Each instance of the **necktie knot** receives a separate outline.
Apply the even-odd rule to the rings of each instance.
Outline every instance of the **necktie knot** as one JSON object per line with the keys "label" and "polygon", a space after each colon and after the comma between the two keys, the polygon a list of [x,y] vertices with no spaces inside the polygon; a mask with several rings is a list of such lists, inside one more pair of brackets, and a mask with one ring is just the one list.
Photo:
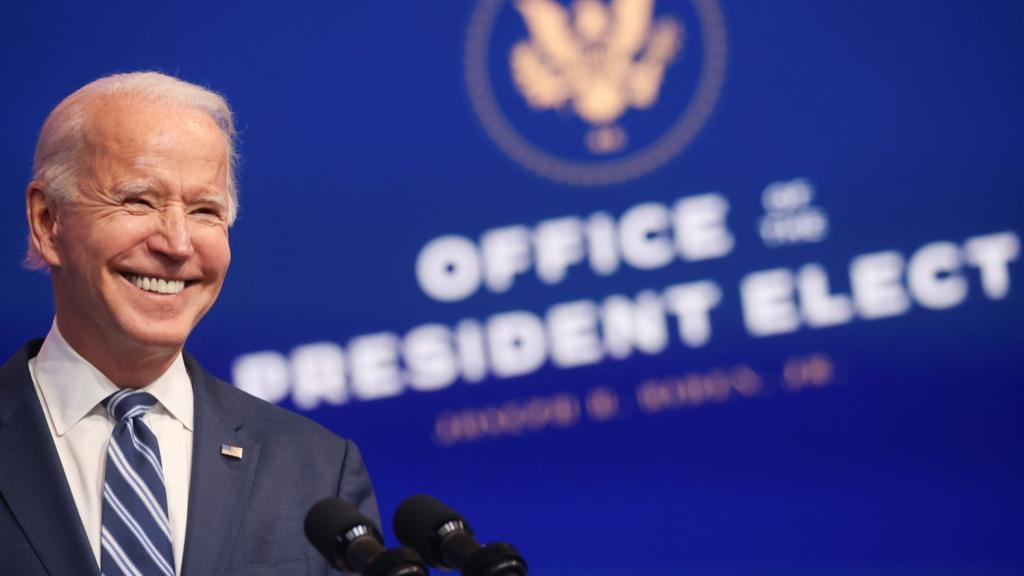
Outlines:
{"label": "necktie knot", "polygon": [[108,412],[116,421],[121,422],[133,418],[142,416],[156,404],[156,398],[147,392],[142,392],[130,389],[123,389],[108,396],[102,403]]}

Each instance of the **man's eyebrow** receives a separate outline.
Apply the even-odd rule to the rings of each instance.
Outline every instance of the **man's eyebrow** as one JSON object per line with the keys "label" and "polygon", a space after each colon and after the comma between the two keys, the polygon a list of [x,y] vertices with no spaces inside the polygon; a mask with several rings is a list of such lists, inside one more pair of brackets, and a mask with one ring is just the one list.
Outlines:
{"label": "man's eyebrow", "polygon": [[113,194],[115,198],[122,199],[127,197],[152,191],[154,187],[153,183],[145,180],[131,181],[119,183],[114,187]]}
{"label": "man's eyebrow", "polygon": [[227,203],[222,194],[210,192],[203,193],[196,196],[189,201],[190,204],[208,204],[215,205],[219,208],[225,210],[227,209]]}

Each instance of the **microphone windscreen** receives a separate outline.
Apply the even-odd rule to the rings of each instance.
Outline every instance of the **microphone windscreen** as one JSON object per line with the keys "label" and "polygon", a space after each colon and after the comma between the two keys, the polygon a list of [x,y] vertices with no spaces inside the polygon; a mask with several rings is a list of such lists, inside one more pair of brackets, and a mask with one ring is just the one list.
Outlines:
{"label": "microphone windscreen", "polygon": [[416,495],[408,498],[398,507],[393,518],[393,529],[396,536],[402,544],[421,552],[428,547],[436,529],[450,521],[465,521],[462,516],[431,496],[427,495]]}
{"label": "microphone windscreen", "polygon": [[373,523],[354,506],[346,501],[336,498],[325,498],[312,506],[305,517],[304,530],[308,541],[331,563],[335,563],[337,559],[339,541],[338,536],[347,532],[356,526],[363,525],[373,528]]}

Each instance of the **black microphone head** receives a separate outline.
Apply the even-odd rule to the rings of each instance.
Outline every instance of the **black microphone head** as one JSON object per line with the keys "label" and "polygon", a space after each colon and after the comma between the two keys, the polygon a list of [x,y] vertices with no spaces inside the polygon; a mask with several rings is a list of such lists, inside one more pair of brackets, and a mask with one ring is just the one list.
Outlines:
{"label": "black microphone head", "polygon": [[327,560],[334,567],[346,567],[345,557],[348,546],[354,539],[367,535],[381,543],[382,538],[370,519],[365,516],[352,504],[337,498],[326,498],[313,505],[307,513],[304,524],[304,529],[307,539]]}
{"label": "black microphone head", "polygon": [[451,522],[462,524],[459,528],[472,536],[472,531],[461,515],[430,495],[414,495],[403,501],[396,511],[393,520],[393,528],[395,535],[402,544],[415,550],[430,564],[437,566],[447,565],[441,561],[440,547],[442,538],[439,529]]}

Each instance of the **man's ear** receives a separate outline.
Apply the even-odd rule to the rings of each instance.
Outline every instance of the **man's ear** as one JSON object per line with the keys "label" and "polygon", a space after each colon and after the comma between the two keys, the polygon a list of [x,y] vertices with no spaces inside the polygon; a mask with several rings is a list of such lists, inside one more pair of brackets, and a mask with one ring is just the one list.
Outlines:
{"label": "man's ear", "polygon": [[35,252],[51,267],[60,265],[59,252],[56,248],[56,244],[59,224],[56,204],[45,197],[42,181],[32,181],[29,185],[26,192],[26,211],[29,228],[29,240]]}

